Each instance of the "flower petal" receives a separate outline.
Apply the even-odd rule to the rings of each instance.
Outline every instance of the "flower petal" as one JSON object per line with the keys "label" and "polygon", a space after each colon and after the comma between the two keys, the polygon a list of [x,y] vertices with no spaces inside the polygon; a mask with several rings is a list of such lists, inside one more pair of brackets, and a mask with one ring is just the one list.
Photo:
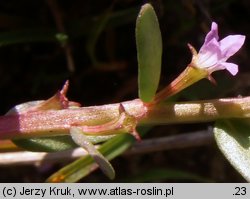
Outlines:
{"label": "flower petal", "polygon": [[211,40],[215,38],[217,40],[219,39],[218,34],[218,25],[214,22],[212,22],[211,28],[210,32],[206,35],[204,44],[206,44],[211,41]]}
{"label": "flower petal", "polygon": [[224,62],[219,64],[221,65],[230,72],[233,76],[237,74],[238,72],[238,65],[233,63]]}
{"label": "flower petal", "polygon": [[230,57],[236,53],[242,46],[243,45],[245,40],[245,36],[241,35],[231,35],[226,37],[220,41],[220,48],[222,53],[223,59],[223,61],[225,61]]}
{"label": "flower petal", "polygon": [[210,67],[218,62],[221,58],[221,54],[220,47],[218,42],[214,37],[211,41],[206,44],[203,45],[200,50],[198,54],[198,62],[199,67]]}
{"label": "flower petal", "polygon": [[210,30],[205,39],[205,41],[200,50],[198,53],[199,54],[193,53],[193,58],[191,64],[195,67],[202,69],[205,69],[208,73],[209,74],[213,73],[215,71],[227,69],[232,75],[236,75],[238,71],[238,65],[237,65],[233,63],[226,63],[227,59],[233,55],[241,48],[244,43],[245,39],[245,35],[230,35],[226,37],[220,41],[218,41],[218,28],[217,23],[213,22]]}

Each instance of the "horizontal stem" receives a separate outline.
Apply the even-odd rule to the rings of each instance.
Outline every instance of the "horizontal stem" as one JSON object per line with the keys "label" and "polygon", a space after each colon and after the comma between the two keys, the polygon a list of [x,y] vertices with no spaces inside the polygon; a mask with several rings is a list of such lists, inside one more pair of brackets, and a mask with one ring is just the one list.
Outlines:
{"label": "horizontal stem", "polygon": [[[63,135],[69,134],[69,130],[72,126],[91,125],[97,125],[112,121],[119,116],[119,103],[115,104],[105,105],[100,106],[84,107],[74,109],[52,110],[30,112],[21,114],[0,116],[0,139],[26,138],[31,137]],[[224,118],[246,118],[250,117],[250,97],[245,97],[243,98],[236,98],[212,100],[185,102],[158,104],[149,107],[142,102],[141,100],[137,99],[131,101],[123,102],[122,103],[127,113],[131,115],[137,119],[139,125],[160,125],[165,124],[206,122]]]}
{"label": "horizontal stem", "polygon": [[[31,137],[52,136],[69,134],[69,129],[73,126],[84,126],[88,125],[91,126],[103,124],[111,121],[119,117],[119,111],[120,103],[112,104],[99,106],[83,107],[74,108],[58,110],[48,110],[34,111],[25,113],[0,116],[0,139],[27,138]],[[146,108],[140,99],[123,102],[122,103],[127,113],[133,116],[137,119],[141,118],[146,112]]]}
{"label": "horizontal stem", "polygon": [[185,123],[205,122],[214,121],[218,119],[233,118],[246,118],[250,117],[250,97],[245,97],[243,98],[232,98],[211,100],[197,101],[174,103],[161,104],[153,107],[149,107],[147,115],[141,120],[141,124],[159,125],[162,124]]}

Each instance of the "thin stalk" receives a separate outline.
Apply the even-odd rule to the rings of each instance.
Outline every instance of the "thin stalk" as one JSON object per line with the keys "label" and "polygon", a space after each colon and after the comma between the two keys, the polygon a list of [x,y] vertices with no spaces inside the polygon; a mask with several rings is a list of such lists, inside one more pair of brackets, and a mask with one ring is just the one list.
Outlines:
{"label": "thin stalk", "polygon": [[157,104],[162,101],[176,94],[182,90],[190,86],[191,85],[207,76],[207,73],[202,70],[196,68],[189,65],[178,77],[167,86],[158,93],[156,95],[153,101],[147,104],[150,106]]}
{"label": "thin stalk", "polygon": [[190,50],[192,55],[193,55],[192,60],[191,62],[179,76],[167,86],[159,92],[157,93],[152,102],[151,102],[146,105],[151,106],[152,106],[159,103],[172,96],[178,93],[184,89],[204,78],[208,78],[212,83],[216,83],[214,79],[212,77],[208,72],[208,71],[201,68],[197,67],[194,65],[195,61],[197,58],[197,52],[195,48],[190,44],[188,44],[189,50]]}

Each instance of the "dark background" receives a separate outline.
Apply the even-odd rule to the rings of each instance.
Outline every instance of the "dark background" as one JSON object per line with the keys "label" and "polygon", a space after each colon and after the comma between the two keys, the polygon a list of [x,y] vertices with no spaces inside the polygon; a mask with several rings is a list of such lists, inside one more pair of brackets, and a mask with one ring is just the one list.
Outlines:
{"label": "dark background", "polygon": [[[137,66],[135,40],[135,22],[140,6],[147,1],[125,0],[116,1],[80,0],[58,0],[56,4],[50,4],[56,1],[44,0],[9,0],[0,2],[0,90],[1,94],[0,103],[0,115],[4,114],[15,105],[28,101],[46,99],[53,95],[63,84],[68,78],[70,82],[69,99],[80,102],[84,106],[104,104],[122,101],[137,98]],[[168,0],[151,1],[158,15],[163,39],[163,63],[160,87],[164,86],[176,77],[192,59],[186,44],[191,43],[198,49],[202,45],[204,37],[209,30],[212,20],[219,24],[219,34],[221,38],[230,34],[241,34],[246,35],[246,41],[243,47],[231,60],[239,65],[239,73],[236,77],[232,77],[225,71],[217,72],[214,76],[218,82],[218,86],[211,85],[206,79],[180,94],[179,100],[209,99],[223,97],[245,96],[249,95],[250,80],[248,55],[249,49],[249,37],[250,1],[244,0],[188,0],[184,1]],[[167,170],[174,169],[196,175],[215,182],[246,182],[243,178],[233,169],[218,149],[215,142],[207,146],[130,156],[123,156],[111,161],[117,173],[116,181],[122,181],[129,176],[132,180],[159,169]],[[53,172],[62,167],[66,163],[53,163],[41,167],[33,166],[0,167],[0,182],[42,182]],[[145,139],[151,137],[158,137],[207,129],[213,123],[205,124],[172,125],[153,128]],[[98,170],[86,178],[82,182],[106,182],[110,181]],[[194,182],[194,179],[178,179],[178,177],[157,178],[148,181],[161,182]],[[95,48],[95,61],[85,48],[95,39],[94,35],[99,31]],[[69,40],[65,47],[56,39],[55,34],[63,31],[68,34]],[[74,71],[69,69],[67,58],[74,59]],[[67,50],[72,52],[66,55]]]}

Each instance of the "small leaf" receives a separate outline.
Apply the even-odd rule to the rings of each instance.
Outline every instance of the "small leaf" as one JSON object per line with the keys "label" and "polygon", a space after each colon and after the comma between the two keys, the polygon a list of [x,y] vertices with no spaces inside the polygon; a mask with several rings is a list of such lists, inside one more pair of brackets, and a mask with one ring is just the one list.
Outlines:
{"label": "small leaf", "polygon": [[[67,150],[72,149],[78,147],[72,139],[71,136],[65,135],[66,136],[61,136],[43,137],[39,138],[21,139],[13,139],[12,142],[17,146],[26,150],[36,152],[54,152]],[[107,135],[103,136],[87,136],[88,141],[94,144],[95,144],[106,141],[115,136],[113,135]]]}
{"label": "small leaf", "polygon": [[[88,155],[77,160],[64,167],[55,173],[47,179],[47,182],[75,182],[88,175],[92,172],[98,167],[90,156]],[[118,135],[111,139],[106,142],[100,146],[99,150],[108,160],[112,160],[114,158],[118,156],[128,149],[135,141],[135,140],[132,135],[126,134],[120,134],[122,135]],[[140,127],[139,131],[141,136],[145,135],[151,128],[152,127]]]}
{"label": "small leaf", "polygon": [[[94,161],[89,154],[87,156],[80,158],[64,167],[55,173],[47,179],[47,182],[76,182],[82,178],[88,175],[96,169],[98,168],[97,164]],[[99,151],[109,160],[110,160],[119,155],[129,148],[134,141],[133,137],[131,135],[127,134],[121,134],[106,142],[99,148]]]}
{"label": "small leaf", "polygon": [[225,156],[233,166],[249,183],[250,181],[250,125],[249,120],[245,120],[233,119],[231,120],[221,120],[217,122],[215,127],[214,130],[216,141],[220,149],[223,153]]}
{"label": "small leaf", "polygon": [[107,176],[111,179],[114,179],[115,177],[115,172],[112,166],[108,160],[97,150],[91,142],[89,142],[87,137],[82,130],[78,127],[73,127],[70,129],[70,133],[75,143],[84,148],[100,167],[100,168],[106,176]]}
{"label": "small leaf", "polygon": [[19,147],[29,151],[40,152],[53,152],[66,150],[74,148],[78,147],[77,146],[73,141],[71,137],[69,136],[55,136],[53,137],[44,137],[40,138],[20,139],[13,139],[12,142]]}
{"label": "small leaf", "polygon": [[162,47],[162,39],[158,21],[157,17],[153,8],[150,4],[143,5],[137,18],[136,25],[136,35],[137,55],[139,70],[138,78],[139,84],[139,98],[145,102],[149,102],[152,101],[154,97],[158,87],[160,77],[161,69]]}

